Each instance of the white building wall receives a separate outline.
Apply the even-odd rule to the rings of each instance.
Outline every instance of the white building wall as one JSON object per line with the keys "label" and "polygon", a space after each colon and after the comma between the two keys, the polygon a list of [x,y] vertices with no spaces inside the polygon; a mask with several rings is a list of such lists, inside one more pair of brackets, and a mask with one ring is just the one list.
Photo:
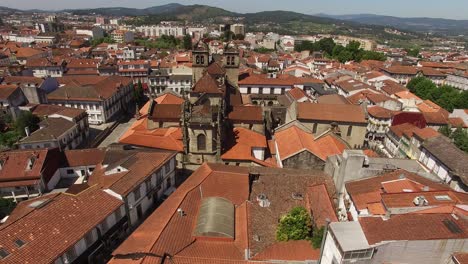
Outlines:
{"label": "white building wall", "polygon": [[334,240],[331,235],[328,231],[326,238],[323,251],[323,255],[321,260],[321,264],[331,264],[340,263],[342,256],[339,250],[338,245],[335,244]]}

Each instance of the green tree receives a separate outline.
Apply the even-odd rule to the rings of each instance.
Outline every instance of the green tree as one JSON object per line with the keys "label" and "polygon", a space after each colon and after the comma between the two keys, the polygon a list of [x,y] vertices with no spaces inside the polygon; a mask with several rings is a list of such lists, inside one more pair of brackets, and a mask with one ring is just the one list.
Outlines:
{"label": "green tree", "polygon": [[337,45],[333,48],[332,55],[331,53],[332,57],[337,58],[342,51],[346,49],[341,45]]}
{"label": "green tree", "polygon": [[420,83],[422,81],[426,79],[427,78],[420,76],[422,77],[416,77],[410,80],[410,82],[408,82],[407,87],[410,91],[414,93],[416,85]]}
{"label": "green tree", "polygon": [[185,50],[191,50],[192,48],[192,39],[190,35],[188,34],[186,34],[183,39],[183,46]]}
{"label": "green tree", "polygon": [[419,47],[416,47],[412,48],[405,49],[406,53],[407,51],[407,55],[414,57],[418,57],[420,52],[420,48]]}
{"label": "green tree", "polygon": [[31,133],[39,128],[38,124],[39,124],[40,120],[39,118],[28,111],[21,111],[17,117],[14,126],[17,133],[23,136],[25,136],[25,128],[28,127]]}
{"label": "green tree", "polygon": [[343,49],[338,55],[336,59],[338,59],[339,62],[344,63],[353,60],[353,53],[350,51],[346,49]]}
{"label": "green tree", "polygon": [[452,126],[445,125],[447,126],[443,126],[438,129],[438,132],[447,137],[451,137],[452,132],[451,127]]}
{"label": "green tree", "polygon": [[319,50],[324,52],[331,56],[333,52],[333,50],[336,45],[333,39],[331,38],[326,38],[319,40],[317,43]]}
{"label": "green tree", "polygon": [[323,225],[321,228],[317,229],[314,230],[312,239],[312,244],[315,249],[317,249],[321,247],[321,245],[325,229],[325,228]]}
{"label": "green tree", "polygon": [[1,219],[10,214],[16,206],[16,204],[13,200],[9,199],[5,199],[0,197],[0,219]]}
{"label": "green tree", "polygon": [[311,239],[312,231],[312,221],[310,216],[307,211],[304,207],[294,207],[289,213],[281,217],[277,228],[276,237],[277,241],[300,240],[307,240]]}
{"label": "green tree", "polygon": [[347,44],[346,49],[349,51],[353,53],[357,53],[360,49],[360,44],[361,46],[360,42],[356,41],[351,41]]}
{"label": "green tree", "polygon": [[140,80],[139,80],[136,87],[135,86],[134,93],[134,99],[136,103],[140,106],[142,105],[144,98],[144,92],[142,84]]}
{"label": "green tree", "polygon": [[459,127],[452,133],[452,137],[455,145],[460,149],[468,153],[468,132],[463,129],[464,128]]}

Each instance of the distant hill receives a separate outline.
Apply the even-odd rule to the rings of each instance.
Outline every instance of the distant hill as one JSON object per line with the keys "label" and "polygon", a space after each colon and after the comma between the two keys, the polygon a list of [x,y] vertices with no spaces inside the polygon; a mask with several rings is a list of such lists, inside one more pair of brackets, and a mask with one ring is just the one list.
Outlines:
{"label": "distant hill", "polygon": [[319,16],[343,20],[355,22],[363,24],[377,25],[384,26],[388,26],[404,30],[419,32],[429,32],[450,35],[468,35],[468,20],[457,20],[437,18],[429,18],[425,17],[415,18],[403,18],[399,17],[370,14],[340,15],[333,15],[319,14]]}
{"label": "distant hill", "polygon": [[[404,41],[413,38],[419,38],[420,36],[410,32],[404,36],[396,36],[385,32],[384,26],[376,24],[372,25],[367,25],[358,21],[321,16],[304,14],[287,11],[269,11],[243,14],[229,11],[221,8],[203,5],[183,5],[174,3],[170,4],[140,9],[136,8],[116,7],[85,9],[68,9],[63,11],[78,15],[92,15],[123,16],[134,17],[133,21],[129,22],[136,25],[149,24],[156,24],[162,21],[169,20],[176,20],[206,23],[223,23],[227,21],[233,22],[240,21],[246,24],[249,31],[276,32],[280,34],[289,34],[293,35],[310,34],[342,34],[359,37],[371,38],[380,41],[387,39],[397,39]],[[4,12],[13,12],[16,10],[12,9]]]}
{"label": "distant hill", "polygon": [[384,32],[383,27],[377,26],[364,26],[354,22],[325,17],[310,15],[287,11],[269,11],[243,14],[230,11],[220,8],[203,5],[191,5],[170,4],[162,6],[157,6],[143,9],[123,8],[103,8],[91,9],[67,10],[65,11],[80,15],[87,14],[116,15],[114,16],[139,16],[135,21],[136,24],[156,24],[163,20],[185,20],[193,22],[223,22],[226,18],[230,18],[234,20],[240,19],[253,31],[274,31],[283,34],[304,34],[323,33],[354,34],[358,36],[366,34],[372,37],[380,35]]}

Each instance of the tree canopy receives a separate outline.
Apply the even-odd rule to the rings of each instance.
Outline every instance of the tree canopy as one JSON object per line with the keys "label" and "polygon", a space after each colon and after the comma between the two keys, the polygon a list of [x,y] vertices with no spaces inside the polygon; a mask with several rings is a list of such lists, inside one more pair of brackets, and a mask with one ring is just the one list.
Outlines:
{"label": "tree canopy", "polygon": [[439,127],[439,132],[444,135],[450,138],[457,147],[467,153],[468,153],[468,131],[465,131],[463,128],[459,127],[454,130],[453,131],[451,126],[444,126],[440,128]]}
{"label": "tree canopy", "polygon": [[188,34],[186,34],[183,39],[183,46],[185,50],[191,50],[192,48],[192,39],[190,35]]}
{"label": "tree canopy", "polygon": [[312,221],[310,216],[305,208],[301,207],[294,207],[288,214],[281,217],[278,227],[277,226],[276,238],[278,241],[299,240],[307,240],[311,239],[312,235]]}
{"label": "tree canopy", "polygon": [[172,36],[162,35],[162,36],[155,40],[145,39],[136,39],[135,42],[139,45],[144,46],[148,48],[167,49],[171,49],[176,48],[181,44],[181,40]]}
{"label": "tree canopy", "polygon": [[421,76],[413,78],[407,85],[407,88],[413,93],[419,97],[424,100],[430,100],[437,104],[443,108],[451,112],[455,109],[468,109],[468,91],[460,91],[453,87],[447,85],[443,85],[439,87],[426,77]]}
{"label": "tree canopy", "polygon": [[7,131],[0,133],[0,145],[4,148],[11,148],[18,140],[26,135],[25,128],[28,127],[31,132],[35,131],[39,128],[38,124],[41,120],[39,118],[28,111],[21,111],[14,122],[10,114],[0,116],[1,121],[2,125],[9,128]]}
{"label": "tree canopy", "polygon": [[386,61],[386,56],[382,53],[374,51],[367,51],[361,48],[360,42],[354,41],[350,41],[346,47],[335,43],[332,38],[325,38],[316,42],[304,41],[300,44],[295,46],[296,51],[300,52],[305,50],[314,51],[320,51],[324,52],[326,56],[330,57],[344,63],[348,61],[355,61],[359,62],[363,60],[373,60]]}

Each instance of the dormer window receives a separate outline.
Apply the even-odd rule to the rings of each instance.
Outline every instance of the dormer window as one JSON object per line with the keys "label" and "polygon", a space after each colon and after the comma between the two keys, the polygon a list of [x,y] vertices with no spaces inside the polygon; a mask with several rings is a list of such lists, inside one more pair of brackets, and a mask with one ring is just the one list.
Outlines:
{"label": "dormer window", "polygon": [[33,167],[35,163],[36,159],[35,157],[30,157],[28,160],[28,161],[27,165],[26,170],[32,170]]}

